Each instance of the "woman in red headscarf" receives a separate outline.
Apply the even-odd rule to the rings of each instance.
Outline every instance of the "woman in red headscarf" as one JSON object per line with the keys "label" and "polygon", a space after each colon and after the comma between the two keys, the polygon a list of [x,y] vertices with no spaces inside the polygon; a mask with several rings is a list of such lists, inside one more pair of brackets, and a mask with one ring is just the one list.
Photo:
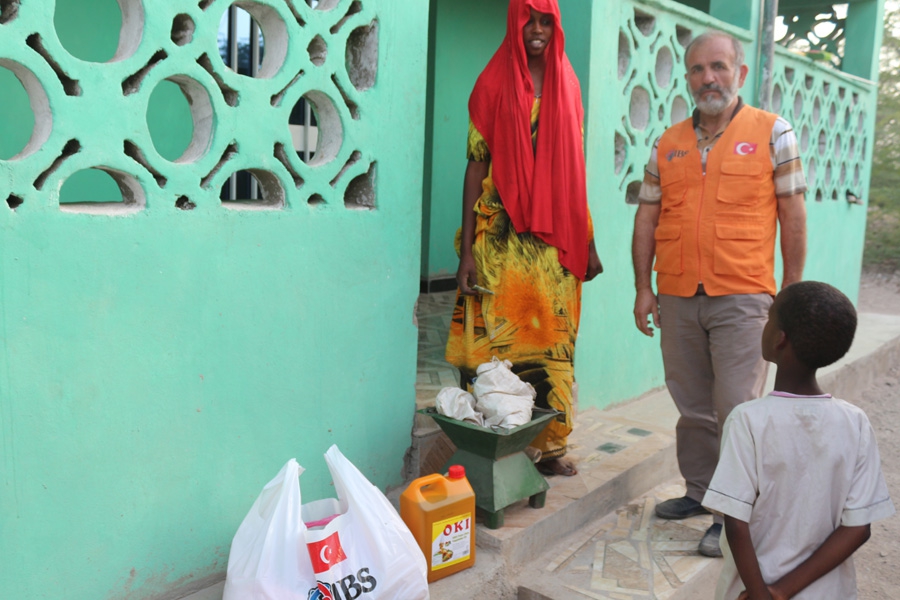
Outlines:
{"label": "woman in red headscarf", "polygon": [[539,468],[546,474],[575,475],[577,469],[564,457],[573,418],[574,350],[580,312],[581,284],[603,271],[596,251],[587,203],[582,129],[583,113],[579,83],[564,51],[564,39],[557,0],[510,0],[505,39],[477,81],[469,102],[468,164],[464,182],[462,227],[456,237],[460,262],[457,277],[459,289],[446,352],[447,361],[460,369],[463,381],[472,381],[477,366],[496,357],[512,361],[514,371],[538,390],[537,405],[556,409],[563,413],[532,443],[543,453]]}

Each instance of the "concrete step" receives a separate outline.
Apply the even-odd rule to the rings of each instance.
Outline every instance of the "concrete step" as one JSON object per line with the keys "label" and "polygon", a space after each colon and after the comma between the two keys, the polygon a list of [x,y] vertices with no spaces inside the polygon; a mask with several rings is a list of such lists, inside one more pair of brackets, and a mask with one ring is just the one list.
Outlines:
{"label": "concrete step", "polygon": [[609,514],[596,519],[547,550],[541,557],[522,572],[518,580],[518,600],[531,600],[653,598],[660,600],[693,600],[712,597],[721,560],[699,556],[696,551],[700,540],[712,521],[712,515],[697,516],[680,521],[666,521],[657,518],[653,512],[658,501],[684,494],[684,487],[679,479],[660,486]]}

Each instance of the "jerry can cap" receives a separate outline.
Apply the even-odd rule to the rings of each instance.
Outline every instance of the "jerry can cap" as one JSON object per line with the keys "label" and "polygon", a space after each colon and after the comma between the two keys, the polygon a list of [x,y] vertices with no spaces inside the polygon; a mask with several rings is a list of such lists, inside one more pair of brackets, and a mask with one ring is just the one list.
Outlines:
{"label": "jerry can cap", "polygon": [[450,479],[461,479],[465,477],[465,470],[464,466],[460,465],[452,465],[449,467],[448,474]]}

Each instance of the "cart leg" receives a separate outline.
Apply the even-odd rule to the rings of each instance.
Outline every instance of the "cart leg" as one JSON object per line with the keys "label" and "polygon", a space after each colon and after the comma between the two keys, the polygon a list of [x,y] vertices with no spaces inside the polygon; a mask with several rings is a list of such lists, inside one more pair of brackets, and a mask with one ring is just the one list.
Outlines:
{"label": "cart leg", "polygon": [[491,512],[485,511],[485,519],[484,523],[487,528],[492,529],[497,529],[502,527],[504,523],[504,510],[502,509],[495,512]]}
{"label": "cart leg", "polygon": [[545,491],[532,495],[529,499],[529,506],[536,509],[543,508],[545,504],[547,492]]}

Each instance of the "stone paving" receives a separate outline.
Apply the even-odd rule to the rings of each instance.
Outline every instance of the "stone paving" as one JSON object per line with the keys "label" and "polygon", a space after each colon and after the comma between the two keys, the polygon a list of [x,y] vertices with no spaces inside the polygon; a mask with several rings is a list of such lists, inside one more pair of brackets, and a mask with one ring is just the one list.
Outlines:
{"label": "stone paving", "polygon": [[419,329],[416,392],[417,409],[433,406],[438,392],[444,387],[459,386],[459,371],[444,360],[444,355],[456,293],[456,291],[425,294],[420,294],[416,314]]}
{"label": "stone paving", "polygon": [[698,516],[680,521],[665,521],[654,516],[656,502],[684,494],[684,485],[666,484],[620,508],[613,513],[597,519],[548,551],[535,562],[544,580],[550,576],[564,596],[569,598],[631,600],[645,599],[668,600],[681,591],[683,586],[711,564],[720,560],[697,555],[697,545],[712,521],[711,515]]}

